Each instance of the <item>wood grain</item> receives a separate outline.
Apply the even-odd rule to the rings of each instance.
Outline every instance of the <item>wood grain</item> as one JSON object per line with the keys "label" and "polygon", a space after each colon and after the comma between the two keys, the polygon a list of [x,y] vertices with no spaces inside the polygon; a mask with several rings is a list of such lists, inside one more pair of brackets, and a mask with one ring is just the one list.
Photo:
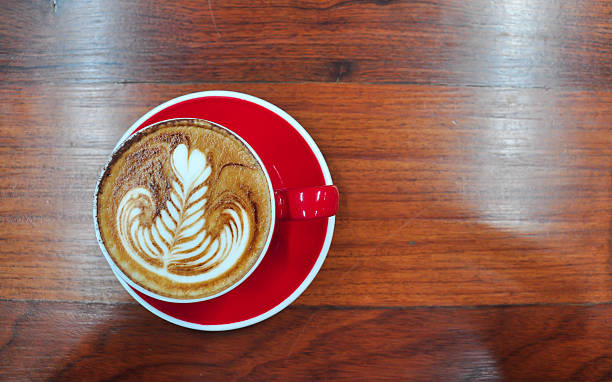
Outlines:
{"label": "wood grain", "polygon": [[[1,1],[0,6],[0,380],[208,380],[611,381],[612,377],[612,101],[612,3],[608,1],[428,0],[130,1]],[[307,291],[285,311],[252,327],[225,333],[196,332],[166,323],[136,304],[121,288],[102,257],[94,237],[91,212],[94,183],[108,154],[125,129],[150,108],[182,94],[211,89],[235,90],[259,96],[279,106],[301,122],[322,149],[342,196],[333,243],[323,268]]]}
{"label": "wood grain", "polygon": [[0,306],[0,319],[4,324],[0,330],[0,378],[5,381],[18,380],[152,380],[187,379],[256,381],[285,380],[324,380],[497,381],[609,381],[612,377],[612,358],[608,355],[612,342],[612,325],[608,319],[612,313],[611,305],[587,306],[496,307],[472,309],[439,308],[396,310],[291,308],[254,327],[223,333],[196,332],[175,326],[155,317],[137,305],[124,305],[24,302],[3,302]]}
{"label": "wood grain", "polygon": [[0,72],[3,81],[35,82],[251,82],[340,81],[549,88],[610,89],[612,81],[612,30],[608,25],[612,15],[612,3],[604,0],[572,2],[559,1],[440,0],[428,1],[251,1],[146,1],[116,2],[99,0],[84,2],[66,0],[42,1],[4,1],[0,19]]}
{"label": "wood grain", "polygon": [[[432,86],[340,84],[224,84],[223,88],[247,92],[270,100],[298,119],[313,136],[326,156],[335,181],[341,192],[341,206],[332,248],[321,273],[297,304],[310,305],[405,306],[607,302],[611,301],[612,139],[609,111],[612,107],[611,91],[561,91],[534,89],[455,88]],[[114,302],[129,301],[102,258],[92,233],[91,200],[96,178],[114,144],[129,125],[150,108],[167,99],[190,92],[211,89],[217,85],[115,84],[6,86],[0,89],[0,210],[0,261],[1,298]]]}

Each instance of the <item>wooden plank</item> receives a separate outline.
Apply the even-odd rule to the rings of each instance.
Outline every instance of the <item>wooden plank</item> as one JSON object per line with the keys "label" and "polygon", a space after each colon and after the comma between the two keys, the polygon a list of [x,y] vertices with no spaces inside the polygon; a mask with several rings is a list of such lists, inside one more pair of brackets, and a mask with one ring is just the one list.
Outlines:
{"label": "wooden plank", "polygon": [[[319,143],[341,192],[341,205],[333,245],[321,273],[296,304],[312,306],[325,305],[414,306],[542,303],[547,302],[611,302],[610,256],[612,204],[612,175],[611,92],[526,89],[457,88],[430,86],[334,84],[224,84],[222,88],[247,92],[270,100],[298,119]],[[144,112],[163,101],[181,94],[220,87],[215,85],[113,84],[46,85],[28,86],[7,85],[0,88],[0,264],[0,297],[5,298],[116,302],[131,300],[113,277],[95,242],[91,214],[92,188],[109,152],[126,128]]]}
{"label": "wooden plank", "polygon": [[612,310],[611,305],[500,307],[465,309],[441,308],[413,309],[368,309],[290,308],[255,326],[235,331],[218,333],[197,332],[170,324],[154,316],[139,306],[131,304],[118,305],[4,301],[0,307],[0,377],[3,381],[22,380],[165,380],[174,379],[239,380],[365,380],[384,379],[417,381],[448,380],[492,381],[507,380],[606,381],[612,377],[612,324],[609,320]]}
{"label": "wooden plank", "polygon": [[612,31],[609,27],[612,4],[606,0],[530,2],[440,0],[400,2],[394,1],[299,1],[288,0],[273,2],[244,0],[214,1],[186,0],[179,3],[163,1],[129,2],[96,0],[85,2],[59,1],[7,1],[0,13],[0,74],[2,81],[33,82],[234,82],[339,81],[554,88],[560,87],[609,89],[612,82]]}

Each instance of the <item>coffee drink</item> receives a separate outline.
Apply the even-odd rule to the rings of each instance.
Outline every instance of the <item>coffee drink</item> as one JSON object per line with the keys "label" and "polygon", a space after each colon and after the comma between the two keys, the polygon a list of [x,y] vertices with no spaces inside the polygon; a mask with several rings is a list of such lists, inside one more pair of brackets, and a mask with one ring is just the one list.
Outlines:
{"label": "coffee drink", "polygon": [[117,267],[133,282],[157,295],[177,299],[198,299],[218,294],[240,281],[259,260],[271,232],[272,193],[264,170],[246,145],[228,130],[206,121],[194,119],[181,119],[161,123],[134,134],[115,151],[98,184],[96,204],[98,230],[106,251]]}

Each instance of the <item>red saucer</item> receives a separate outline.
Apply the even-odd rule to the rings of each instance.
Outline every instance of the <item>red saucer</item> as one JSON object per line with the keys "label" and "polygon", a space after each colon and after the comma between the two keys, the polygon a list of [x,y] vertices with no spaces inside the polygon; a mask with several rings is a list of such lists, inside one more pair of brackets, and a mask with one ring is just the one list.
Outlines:
{"label": "red saucer", "polygon": [[[242,284],[225,294],[211,300],[193,303],[176,303],[161,301],[140,293],[130,286],[115,272],[123,287],[143,306],[158,316],[178,325],[201,330],[229,330],[251,325],[274,315],[294,301],[306,288],[317,274],[327,254],[333,233],[335,218],[298,221],[277,220],[272,240],[267,253],[258,267]],[[317,146],[302,126],[281,109],[261,99],[240,93],[221,91],[207,91],[179,97],[156,107],[141,118],[122,137],[122,141],[138,130],[153,123],[174,118],[200,118],[217,123],[235,132],[248,142],[261,158],[267,169],[274,189],[314,186],[332,183],[328,168]]]}

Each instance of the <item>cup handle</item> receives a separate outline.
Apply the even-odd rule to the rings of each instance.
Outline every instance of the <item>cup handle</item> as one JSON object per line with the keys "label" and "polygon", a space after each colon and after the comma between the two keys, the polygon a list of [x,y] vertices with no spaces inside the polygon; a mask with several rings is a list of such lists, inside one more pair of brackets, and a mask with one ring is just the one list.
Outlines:
{"label": "cup handle", "polygon": [[276,210],[276,216],[278,219],[291,220],[300,220],[329,217],[335,215],[338,209],[339,199],[339,195],[337,187],[332,185],[325,185],[323,186],[285,189],[275,190]]}

